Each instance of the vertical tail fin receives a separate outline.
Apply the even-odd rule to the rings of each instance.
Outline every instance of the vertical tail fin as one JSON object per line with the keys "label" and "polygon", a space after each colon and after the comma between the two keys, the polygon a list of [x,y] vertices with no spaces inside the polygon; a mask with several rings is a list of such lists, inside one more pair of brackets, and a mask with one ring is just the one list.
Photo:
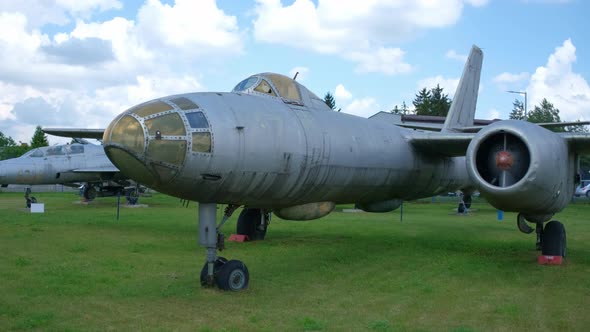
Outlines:
{"label": "vertical tail fin", "polygon": [[449,111],[442,128],[441,132],[456,132],[458,128],[473,126],[477,100],[483,57],[483,51],[478,47],[473,45],[469,56],[466,63]]}

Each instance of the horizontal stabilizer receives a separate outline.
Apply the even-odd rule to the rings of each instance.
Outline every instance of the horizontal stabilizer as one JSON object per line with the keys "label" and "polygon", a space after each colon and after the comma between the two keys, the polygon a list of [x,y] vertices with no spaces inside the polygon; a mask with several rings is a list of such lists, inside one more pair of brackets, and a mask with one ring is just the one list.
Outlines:
{"label": "horizontal stabilizer", "polygon": [[43,131],[44,132],[51,135],[63,137],[79,138],[102,139],[105,129],[92,129],[70,128],[44,128]]}

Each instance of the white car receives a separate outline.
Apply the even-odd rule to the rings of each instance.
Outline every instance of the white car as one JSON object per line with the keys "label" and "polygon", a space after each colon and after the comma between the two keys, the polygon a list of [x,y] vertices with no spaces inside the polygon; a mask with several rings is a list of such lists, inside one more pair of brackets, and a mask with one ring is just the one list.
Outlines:
{"label": "white car", "polygon": [[578,196],[583,196],[590,197],[590,180],[582,180],[578,186],[576,187],[574,195],[577,197]]}

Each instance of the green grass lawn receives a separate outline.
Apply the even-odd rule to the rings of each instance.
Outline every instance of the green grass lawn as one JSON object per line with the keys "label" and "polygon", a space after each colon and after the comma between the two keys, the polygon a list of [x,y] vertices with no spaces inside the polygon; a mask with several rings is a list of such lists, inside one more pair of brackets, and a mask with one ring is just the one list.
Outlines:
{"label": "green grass lawn", "polygon": [[[194,203],[185,209],[177,199],[161,195],[141,199],[149,208],[121,208],[121,220],[116,221],[116,198],[100,199],[88,205],[75,204],[77,197],[71,194],[40,193],[35,196],[45,204],[46,214],[31,214],[22,209],[24,202],[21,194],[0,193],[0,330],[40,330],[75,331],[79,330],[306,331],[407,331],[587,330],[590,325],[590,228],[587,218],[590,206],[581,200],[555,217],[565,223],[568,234],[568,259],[564,266],[540,266],[536,264],[535,235],[524,235],[516,229],[514,214],[506,213],[503,221],[497,221],[497,211],[485,203],[475,202],[476,212],[466,216],[454,216],[455,200],[404,204],[404,220],[400,223],[398,211],[384,214],[342,213],[341,208],[322,219],[306,222],[289,222],[273,218],[265,241],[248,243],[228,243],[223,256],[244,261],[250,270],[250,289],[239,294],[201,288],[198,278],[206,253],[197,243],[197,209]],[[235,227],[237,212],[223,228],[227,236]]]}

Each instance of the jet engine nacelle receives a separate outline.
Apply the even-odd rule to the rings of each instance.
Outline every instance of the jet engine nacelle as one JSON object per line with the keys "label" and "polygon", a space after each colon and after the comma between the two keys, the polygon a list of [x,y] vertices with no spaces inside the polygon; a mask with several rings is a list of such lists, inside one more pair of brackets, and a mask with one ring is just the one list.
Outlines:
{"label": "jet engine nacelle", "polygon": [[325,216],[331,212],[335,208],[335,203],[331,202],[319,202],[315,203],[311,203],[299,205],[278,209],[273,211],[274,214],[279,217],[286,220],[292,220],[303,221],[317,219]]}
{"label": "jet engine nacelle", "polygon": [[391,199],[393,200],[379,201],[381,202],[359,203],[355,203],[355,207],[362,210],[366,212],[375,212],[380,213],[389,212],[394,210],[401,206],[403,201],[399,199]]}
{"label": "jet engine nacelle", "polygon": [[481,130],[470,143],[466,156],[468,174],[480,192],[494,207],[506,211],[520,212],[529,216],[549,216],[565,207],[573,195],[575,164],[573,155],[569,156],[567,142],[558,135],[546,129],[525,121],[508,120],[494,123]]}

